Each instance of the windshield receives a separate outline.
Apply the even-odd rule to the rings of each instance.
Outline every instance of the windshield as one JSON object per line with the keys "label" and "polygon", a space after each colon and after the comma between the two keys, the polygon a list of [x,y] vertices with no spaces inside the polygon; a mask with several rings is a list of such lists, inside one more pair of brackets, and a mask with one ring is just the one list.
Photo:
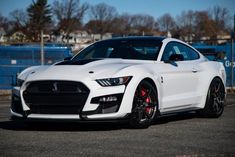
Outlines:
{"label": "windshield", "polygon": [[147,60],[156,60],[160,49],[161,45],[162,42],[157,40],[104,40],[106,41],[101,41],[94,44],[88,47],[83,50],[77,55],[72,59],[73,61],[80,60],[94,59],[105,58],[119,58],[126,59]]}

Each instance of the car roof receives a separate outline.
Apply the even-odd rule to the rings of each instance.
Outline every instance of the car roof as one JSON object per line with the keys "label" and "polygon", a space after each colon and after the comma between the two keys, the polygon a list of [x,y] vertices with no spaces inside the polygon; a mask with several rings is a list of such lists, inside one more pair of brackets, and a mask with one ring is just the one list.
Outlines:
{"label": "car roof", "polygon": [[159,41],[164,41],[162,40],[166,39],[166,37],[156,36],[129,36],[127,37],[117,37],[110,39],[103,40],[100,42],[105,41],[134,41],[132,40],[136,41],[140,40],[141,41],[149,41],[147,40],[154,41],[152,40]]}

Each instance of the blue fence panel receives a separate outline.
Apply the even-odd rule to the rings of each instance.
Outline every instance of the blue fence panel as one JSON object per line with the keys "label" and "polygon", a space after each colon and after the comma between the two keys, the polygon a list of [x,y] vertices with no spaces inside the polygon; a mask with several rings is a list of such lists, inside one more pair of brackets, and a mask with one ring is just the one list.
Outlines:
{"label": "blue fence panel", "polygon": [[[21,46],[0,46],[0,89],[11,89],[12,87],[16,82],[16,76],[23,70],[28,67],[36,65],[40,65],[41,63],[40,46],[38,45],[25,45]],[[72,56],[72,52],[71,48],[57,44],[48,44],[44,46],[45,60],[45,64],[52,64],[56,62],[60,61],[67,57]]]}
{"label": "blue fence panel", "polygon": [[[208,59],[212,60],[216,60],[221,62],[224,64],[226,72],[227,77],[226,80],[226,86],[229,87],[233,86],[234,84],[235,73],[234,68],[232,68],[232,66],[235,67],[234,60],[232,64],[232,46],[231,42],[227,42],[226,44],[220,45],[213,45],[197,44],[193,45],[195,48],[205,55]],[[216,56],[220,53],[224,53],[224,59],[220,60],[218,60]],[[235,47],[233,47],[234,51],[235,53]],[[233,77],[232,75],[232,71],[233,69]],[[235,56],[233,53],[234,57],[235,59]]]}
{"label": "blue fence panel", "polygon": [[[15,84],[17,74],[26,68],[35,65],[41,65],[40,56],[40,49],[39,45],[24,45],[22,46],[0,46],[0,89],[11,89],[13,84]],[[226,86],[230,86],[234,85],[232,81],[232,77],[235,78],[235,73],[234,68],[235,64],[231,60],[232,56],[231,55],[231,45],[232,47],[231,41],[223,45],[216,45],[216,46],[201,44],[194,44],[193,46],[201,52],[207,57],[211,60],[217,60],[216,55],[220,52],[224,52],[225,56],[225,60],[220,60],[224,65],[226,70],[227,78],[227,82]],[[52,64],[72,55],[71,49],[60,44],[48,44],[44,46],[45,58],[45,64]],[[234,77],[232,76],[232,69]],[[235,52],[235,48],[233,47],[233,48]],[[234,57],[235,59],[235,54]]]}

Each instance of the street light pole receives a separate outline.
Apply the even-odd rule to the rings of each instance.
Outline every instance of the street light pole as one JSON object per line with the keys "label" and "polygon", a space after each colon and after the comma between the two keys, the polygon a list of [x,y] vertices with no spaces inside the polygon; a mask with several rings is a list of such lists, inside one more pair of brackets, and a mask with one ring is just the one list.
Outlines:
{"label": "street light pole", "polygon": [[234,16],[234,26],[233,24],[234,28],[232,35],[233,35],[231,38],[231,85],[233,91],[234,81],[234,65],[235,67],[234,60],[234,48],[235,34],[235,13]]}
{"label": "street light pole", "polygon": [[[232,48],[232,56],[233,54],[232,59],[233,57],[232,64],[233,62],[232,66],[233,76],[233,81],[234,81],[234,65],[235,67],[234,62],[234,48],[235,34],[235,13],[234,15],[234,29],[233,33],[232,46],[231,44]],[[232,81],[232,86],[234,86],[234,82],[233,83]]]}
{"label": "street light pole", "polygon": [[41,65],[44,65],[44,45],[43,34],[43,30],[41,30],[41,41],[40,45],[41,53]]}
{"label": "street light pole", "polygon": [[233,27],[234,25],[233,35],[233,39],[235,39],[235,13],[234,15],[234,22]]}

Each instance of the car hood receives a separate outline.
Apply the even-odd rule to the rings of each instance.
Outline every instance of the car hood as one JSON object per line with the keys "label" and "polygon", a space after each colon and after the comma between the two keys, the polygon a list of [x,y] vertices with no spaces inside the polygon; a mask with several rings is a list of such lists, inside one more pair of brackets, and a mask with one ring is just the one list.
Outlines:
{"label": "car hood", "polygon": [[92,79],[92,80],[96,79],[112,77],[120,71],[125,68],[139,64],[142,64],[147,61],[143,61],[133,60],[113,59],[102,59],[98,60],[93,60],[85,61],[81,63],[68,63],[68,61],[61,62],[53,65],[51,66],[38,66],[34,68],[31,68],[22,73],[20,77],[24,76],[27,81],[42,80],[75,80],[73,81],[88,79]]}

